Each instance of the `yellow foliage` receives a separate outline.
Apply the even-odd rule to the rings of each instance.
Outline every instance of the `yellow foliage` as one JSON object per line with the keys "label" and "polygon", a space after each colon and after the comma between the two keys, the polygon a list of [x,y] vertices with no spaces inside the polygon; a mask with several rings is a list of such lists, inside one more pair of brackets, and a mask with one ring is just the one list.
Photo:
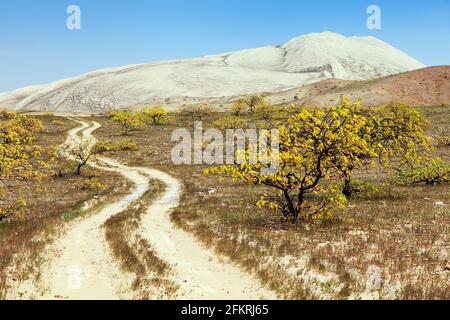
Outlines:
{"label": "yellow foliage", "polygon": [[239,116],[246,113],[248,111],[248,107],[247,103],[245,99],[237,99],[239,100],[235,101],[230,110],[234,116]]}
{"label": "yellow foliage", "polygon": [[17,113],[14,111],[4,108],[2,109],[0,109],[0,118],[5,119],[10,119],[14,117]]}
{"label": "yellow foliage", "polygon": [[99,153],[99,154],[117,151],[137,150],[138,149],[138,145],[134,141],[127,139],[123,140],[121,140],[117,142],[112,142],[104,140],[99,140],[97,143],[95,147],[94,153]]}
{"label": "yellow foliage", "polygon": [[146,121],[149,122],[153,123],[153,125],[158,125],[168,120],[168,116],[169,112],[164,107],[160,106],[155,106],[151,107],[147,107],[143,109],[143,114]]}
{"label": "yellow foliage", "polygon": [[244,129],[248,127],[248,125],[247,121],[236,116],[224,116],[217,120],[212,123],[213,126],[221,130],[230,129]]}
{"label": "yellow foliage", "polygon": [[[23,115],[14,114],[10,120],[0,123],[0,153],[2,156],[0,159],[0,185],[0,195],[5,194],[5,189],[9,187],[8,181],[13,180],[27,185],[34,184],[36,188],[39,188],[40,182],[44,175],[43,170],[48,165],[41,159],[43,150],[34,144],[38,134],[43,130],[42,124],[39,120]],[[20,197],[18,201],[20,205],[2,209],[0,213],[0,220],[12,216],[17,216],[19,211],[26,205]]]}
{"label": "yellow foliage", "polygon": [[120,125],[122,129],[122,133],[126,135],[135,130],[143,128],[144,124],[144,118],[143,114],[129,111],[110,111],[109,114],[110,119]]}
{"label": "yellow foliage", "polygon": [[75,184],[76,187],[82,190],[104,190],[106,189],[106,185],[98,181],[98,179],[94,178],[90,178],[92,179],[87,179],[82,181]]}
{"label": "yellow foliage", "polygon": [[414,167],[412,169],[400,171],[398,172],[398,176],[399,182],[405,184],[424,183],[428,185],[442,184],[450,181],[450,163],[439,158],[435,158],[430,160],[427,164]]}
{"label": "yellow foliage", "polygon": [[410,163],[420,161],[428,147],[428,139],[424,134],[423,127],[426,121],[418,112],[406,106],[395,104],[388,105],[379,110],[368,108],[362,108],[360,102],[350,103],[348,99],[343,98],[341,104],[333,106],[326,110],[302,108],[283,123],[278,123],[279,136],[278,169],[276,173],[265,175],[261,174],[262,169],[268,169],[269,165],[262,161],[255,164],[249,164],[251,146],[244,150],[245,164],[226,165],[205,170],[205,174],[213,174],[242,181],[252,185],[265,185],[276,190],[275,194],[263,196],[258,203],[258,207],[266,207],[278,210],[287,218],[294,220],[298,218],[308,219],[329,218],[339,209],[345,207],[346,199],[334,181],[343,177],[347,180],[351,171],[359,167],[367,165],[378,159],[387,167],[392,157],[401,155],[401,162]]}

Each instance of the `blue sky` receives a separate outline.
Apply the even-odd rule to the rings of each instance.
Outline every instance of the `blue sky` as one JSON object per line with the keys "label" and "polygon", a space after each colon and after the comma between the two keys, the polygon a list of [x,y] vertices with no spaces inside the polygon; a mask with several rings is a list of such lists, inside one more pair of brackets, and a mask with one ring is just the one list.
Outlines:
{"label": "blue sky", "polygon": [[[98,0],[16,0],[0,2],[0,93],[28,85],[41,84],[105,67],[147,62],[156,60],[192,57],[272,44],[282,44],[294,37],[311,32],[332,31],[346,35],[371,35],[388,42],[428,65],[450,65],[450,0],[407,1],[403,0],[344,0],[340,1],[262,0],[122,0],[107,1]],[[382,11],[382,30],[368,30],[366,26],[366,8],[372,4],[379,5]],[[81,8],[81,30],[71,30],[66,29],[67,7],[73,3]]]}

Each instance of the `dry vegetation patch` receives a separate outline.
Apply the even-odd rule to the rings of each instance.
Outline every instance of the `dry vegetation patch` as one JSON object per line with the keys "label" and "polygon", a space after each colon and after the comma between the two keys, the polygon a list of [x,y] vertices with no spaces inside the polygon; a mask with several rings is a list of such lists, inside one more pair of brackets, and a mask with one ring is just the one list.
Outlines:
{"label": "dry vegetation patch", "polygon": [[[27,278],[34,273],[39,273],[39,267],[42,263],[40,254],[45,247],[54,237],[65,223],[85,213],[90,207],[99,205],[108,195],[125,193],[129,187],[127,182],[120,175],[109,173],[104,173],[90,168],[80,176],[69,173],[61,177],[49,172],[49,176],[42,181],[41,192],[23,185],[15,184],[11,192],[24,195],[27,205],[27,215],[21,219],[4,221],[0,223],[0,298],[5,298],[9,288],[8,283],[17,283]],[[49,150],[62,144],[66,140],[67,131],[75,127],[75,123],[66,119],[47,115],[36,117],[44,123],[44,131],[40,134],[36,143],[43,148]],[[14,198],[7,195],[1,199],[2,205],[6,205]],[[46,161],[50,161],[51,153],[46,155]],[[100,184],[105,188],[96,188]],[[87,186],[80,188],[81,183]],[[92,181],[96,181],[96,184],[88,183]]]}
{"label": "dry vegetation patch", "polygon": [[108,219],[103,226],[105,230],[106,239],[111,249],[114,256],[118,261],[122,270],[126,272],[134,274],[134,278],[131,289],[134,293],[134,298],[139,299],[156,299],[171,298],[177,289],[176,285],[169,279],[171,268],[167,263],[160,258],[151,246],[146,239],[142,238],[138,231],[141,221],[142,215],[146,213],[146,209],[150,204],[161,192],[164,187],[158,181],[154,180],[150,182],[151,187],[141,198],[130,205],[127,210]]}
{"label": "dry vegetation patch", "polygon": [[[230,257],[246,269],[258,274],[263,283],[279,292],[284,298],[297,299],[327,298],[338,299],[380,298],[399,299],[449,299],[450,289],[450,210],[450,193],[447,185],[435,186],[386,184],[386,177],[375,169],[355,173],[355,178],[378,186],[377,191],[359,195],[350,200],[347,210],[342,210],[333,220],[291,224],[287,223],[274,212],[257,209],[254,205],[264,188],[226,182],[219,183],[216,178],[203,176],[204,166],[174,166],[170,159],[170,150],[174,144],[170,141],[172,130],[180,127],[191,128],[193,124],[185,120],[179,120],[160,126],[150,126],[134,133],[132,139],[141,146],[139,150],[112,155],[127,164],[154,167],[174,175],[184,183],[184,191],[180,205],[172,214],[173,221],[180,227],[194,233],[204,243],[213,247],[220,253]],[[444,106],[419,108],[430,121],[428,134],[434,135],[437,128],[450,128],[450,110]],[[121,139],[120,128],[106,119],[99,119],[104,126],[96,132],[100,137],[111,140]],[[435,155],[450,160],[450,147],[439,146]],[[204,123],[205,128],[219,116],[211,115]]]}

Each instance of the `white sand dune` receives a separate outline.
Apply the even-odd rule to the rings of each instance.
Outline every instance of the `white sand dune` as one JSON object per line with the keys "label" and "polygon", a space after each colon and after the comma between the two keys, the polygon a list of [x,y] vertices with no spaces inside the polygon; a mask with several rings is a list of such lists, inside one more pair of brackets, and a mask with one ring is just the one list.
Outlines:
{"label": "white sand dune", "polygon": [[174,108],[183,103],[194,103],[199,101],[219,99],[247,94],[281,91],[331,78],[350,80],[367,80],[398,73],[423,68],[423,64],[384,42],[373,37],[347,37],[331,32],[309,34],[298,37],[281,46],[269,46],[194,59],[158,62],[100,70],[73,78],[61,80],[48,85],[31,87],[0,95],[0,106],[29,111],[94,112],[100,112],[110,109],[134,107],[146,104],[162,103]]}

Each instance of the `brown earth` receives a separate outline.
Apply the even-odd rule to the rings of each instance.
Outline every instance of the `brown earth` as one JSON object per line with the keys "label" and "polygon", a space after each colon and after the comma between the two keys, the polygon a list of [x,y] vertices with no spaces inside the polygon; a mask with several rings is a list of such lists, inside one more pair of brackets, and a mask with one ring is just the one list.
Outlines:
{"label": "brown earth", "polygon": [[266,99],[275,104],[301,103],[302,104],[318,106],[327,106],[339,101],[341,95],[349,97],[353,100],[364,98],[363,103],[367,105],[379,105],[391,102],[402,102],[414,106],[450,105],[450,66],[436,66],[394,75],[374,80],[364,81],[350,81],[334,79],[326,80],[294,89],[276,93],[270,93],[266,95]]}

